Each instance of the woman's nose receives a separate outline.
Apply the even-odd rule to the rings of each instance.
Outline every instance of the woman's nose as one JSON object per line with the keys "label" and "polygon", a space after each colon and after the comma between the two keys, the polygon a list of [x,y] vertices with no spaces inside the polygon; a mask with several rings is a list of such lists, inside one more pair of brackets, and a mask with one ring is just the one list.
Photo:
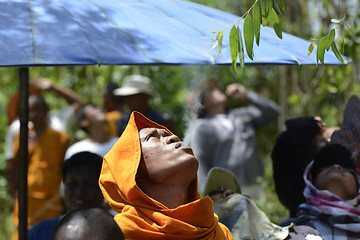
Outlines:
{"label": "woman's nose", "polygon": [[180,139],[175,135],[171,135],[166,138],[166,143],[169,144],[174,143],[180,141]]}
{"label": "woman's nose", "polygon": [[342,171],[343,167],[342,166],[338,164],[335,164],[330,167],[337,169],[341,169]]}

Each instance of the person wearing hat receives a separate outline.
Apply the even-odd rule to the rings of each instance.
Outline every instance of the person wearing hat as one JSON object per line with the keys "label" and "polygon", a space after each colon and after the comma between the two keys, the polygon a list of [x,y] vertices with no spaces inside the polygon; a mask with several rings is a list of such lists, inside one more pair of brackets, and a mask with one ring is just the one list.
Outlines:
{"label": "person wearing hat", "polygon": [[170,130],[174,132],[174,127],[172,122],[170,118],[165,114],[160,113],[151,108],[149,104],[150,98],[154,97],[154,93],[151,87],[151,79],[145,76],[141,75],[130,75],[125,77],[123,83],[122,87],[114,90],[114,95],[116,96],[123,97],[125,103],[128,107],[128,111],[123,113],[120,119],[117,123],[118,124],[119,136],[123,132],[126,126],[132,111],[138,111],[151,120],[156,122],[159,124],[164,126]]}
{"label": "person wearing hat", "polygon": [[214,167],[208,173],[203,196],[209,195],[214,202],[213,204],[214,212],[219,216],[219,221],[229,228],[234,239],[270,239],[274,240],[295,239],[304,239],[304,235],[310,234],[314,235],[318,235],[318,232],[313,229],[308,227],[300,226],[293,228],[289,226],[283,227],[277,225],[271,222],[265,214],[256,205],[249,197],[242,195],[239,181],[233,173],[226,169],[219,167]]}
{"label": "person wearing hat", "polygon": [[360,239],[360,201],[359,180],[352,153],[345,147],[339,144],[330,144],[323,147],[312,162],[306,167],[304,174],[304,179],[306,186],[304,190],[304,195],[306,199],[306,203],[300,205],[298,211],[298,217],[290,222],[296,225],[299,224],[311,226],[317,230],[325,240],[340,239],[350,240],[351,239]]}
{"label": "person wearing hat", "polygon": [[114,218],[120,227],[126,239],[134,239],[193,240],[197,239],[208,240],[233,240],[230,231],[223,224],[219,223],[216,215],[214,214],[210,197],[201,198],[197,186],[197,175],[198,161],[195,157],[190,147],[186,146],[180,139],[166,128],[148,119],[138,112],[132,112],[127,127],[113,148],[105,155],[99,180],[100,187],[106,200],[117,213]]}

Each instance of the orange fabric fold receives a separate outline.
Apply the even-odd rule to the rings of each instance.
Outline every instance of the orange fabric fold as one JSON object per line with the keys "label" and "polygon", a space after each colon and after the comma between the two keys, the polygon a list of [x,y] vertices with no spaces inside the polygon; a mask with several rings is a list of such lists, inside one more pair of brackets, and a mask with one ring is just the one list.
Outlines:
{"label": "orange fabric fold", "polygon": [[214,214],[212,206],[212,201],[209,197],[201,198],[196,188],[194,197],[195,201],[180,206],[174,209],[169,209],[161,203],[148,196],[137,186],[135,177],[137,172],[141,157],[141,147],[139,137],[139,130],[146,127],[153,127],[163,129],[172,134],[168,129],[149,120],[137,112],[133,112],[126,128],[122,135],[110,151],[105,155],[102,170],[99,181],[100,187],[104,196],[114,210],[118,212],[114,219],[118,224],[123,232],[126,239],[170,239],[175,240],[208,239],[223,240],[227,239],[232,240],[230,232],[225,226],[218,222],[218,217]]}

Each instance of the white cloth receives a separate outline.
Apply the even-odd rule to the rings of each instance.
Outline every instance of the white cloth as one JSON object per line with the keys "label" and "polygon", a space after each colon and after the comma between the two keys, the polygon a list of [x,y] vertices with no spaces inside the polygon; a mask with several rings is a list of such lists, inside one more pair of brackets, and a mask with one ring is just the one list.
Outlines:
{"label": "white cloth", "polygon": [[86,151],[87,151],[98,154],[99,156],[104,157],[106,154],[112,147],[116,142],[118,139],[118,137],[113,137],[108,141],[104,143],[100,144],[100,143],[93,142],[89,139],[85,139],[77,142],[71,145],[68,149],[65,154],[65,160],[70,158],[73,155],[79,152]]}

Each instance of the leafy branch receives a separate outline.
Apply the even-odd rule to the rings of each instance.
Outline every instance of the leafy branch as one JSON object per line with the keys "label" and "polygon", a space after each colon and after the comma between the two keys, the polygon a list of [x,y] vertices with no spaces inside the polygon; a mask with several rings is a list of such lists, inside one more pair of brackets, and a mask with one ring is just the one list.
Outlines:
{"label": "leafy branch", "polygon": [[[260,42],[260,29],[261,23],[264,27],[268,25],[273,28],[277,36],[282,40],[282,29],[279,16],[282,16],[285,11],[285,0],[255,0],[254,4],[236,21],[221,29],[217,33],[215,42],[212,48],[219,46],[219,55],[222,51],[223,31],[227,28],[232,27],[230,31],[229,38],[233,70],[236,71],[237,62],[240,61],[240,66],[243,68],[245,64],[244,57],[244,43],[248,57],[253,61],[253,46],[254,38],[257,45],[259,46]],[[343,24],[344,24],[348,27],[345,22],[346,13],[342,19],[333,19],[330,21],[339,25],[335,28],[331,29],[327,35],[320,38],[320,40],[314,38],[308,49],[308,55],[311,54],[317,43],[318,43],[316,58],[316,63],[320,62],[324,64],[325,49],[327,52],[331,48],[337,58],[343,63],[345,63],[334,41],[335,37],[335,30]],[[243,34],[239,26],[241,19],[244,19],[243,26]]]}
{"label": "leafy branch", "polygon": [[[323,65],[324,64],[324,60],[325,50],[327,51],[331,48],[337,58],[343,63],[344,63],[344,61],[334,41],[335,37],[335,30],[341,26],[345,21],[346,17],[346,2],[345,4],[345,13],[342,19],[331,19],[331,22],[334,23],[338,24],[338,26],[334,28],[331,29],[328,34],[320,38],[320,40],[314,38],[308,49],[308,56],[311,54],[317,42],[318,42],[318,46],[316,56],[316,62],[320,61]],[[346,24],[345,22],[346,27],[349,28]]]}
{"label": "leafy branch", "polygon": [[[260,24],[264,26],[269,25],[273,28],[277,36],[282,40],[282,30],[279,15],[281,16],[285,10],[285,0],[255,0],[254,4],[249,9],[241,18],[218,31],[213,48],[219,45],[219,55],[222,51],[223,31],[227,28],[232,26],[229,36],[229,40],[231,52],[232,64],[234,71],[236,71],[237,62],[239,57],[241,67],[243,68],[245,63],[244,58],[244,43],[248,57],[253,61],[253,45],[254,39],[259,47],[260,42]],[[243,28],[244,33],[241,32],[239,25],[241,19],[244,19]]]}

